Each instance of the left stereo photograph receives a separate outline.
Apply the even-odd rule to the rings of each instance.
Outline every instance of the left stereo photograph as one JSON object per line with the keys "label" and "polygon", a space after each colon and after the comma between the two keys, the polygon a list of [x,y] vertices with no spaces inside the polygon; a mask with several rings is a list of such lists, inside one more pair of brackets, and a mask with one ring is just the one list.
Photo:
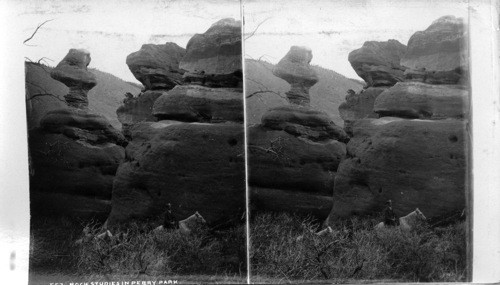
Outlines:
{"label": "left stereo photograph", "polygon": [[69,283],[94,281],[112,284],[172,284],[189,282],[202,283],[247,283],[245,151],[243,92],[241,18],[239,1],[132,1],[53,1],[25,1],[20,21],[30,37],[26,39],[25,72],[30,169],[30,245],[29,284]]}

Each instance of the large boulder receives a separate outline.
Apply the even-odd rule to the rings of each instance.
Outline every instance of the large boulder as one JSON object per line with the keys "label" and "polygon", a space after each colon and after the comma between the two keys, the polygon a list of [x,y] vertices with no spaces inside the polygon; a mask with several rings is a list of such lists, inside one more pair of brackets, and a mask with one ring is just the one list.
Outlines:
{"label": "large boulder", "polygon": [[88,51],[81,49],[71,49],[63,59],[51,72],[51,77],[61,82],[70,88],[69,93],[64,97],[68,105],[72,107],[84,109],[88,108],[88,103],[87,92],[97,84],[96,78],[94,74],[87,70],[87,67],[91,60],[90,54]]}
{"label": "large boulder", "polygon": [[364,43],[362,47],[349,53],[348,59],[356,73],[366,82],[368,87],[375,86],[391,86],[396,83],[404,80],[404,69],[400,64],[401,57],[406,53],[406,46],[395,40],[390,40],[385,42],[368,41]]}
{"label": "large boulder", "polygon": [[312,59],[312,51],[306,47],[292,46],[288,53],[280,61],[275,67],[273,71],[274,75],[288,82],[291,86],[291,90],[286,93],[288,101],[293,104],[309,106],[310,104],[309,88],[318,82],[318,77],[315,71],[311,68],[310,63]]}
{"label": "large boulder", "polygon": [[122,125],[122,131],[125,135],[129,136],[129,128],[136,123],[146,121],[157,121],[155,116],[153,116],[152,111],[154,103],[160,96],[164,94],[164,91],[160,90],[148,90],[141,93],[136,97],[135,97],[129,93],[128,96],[124,100],[122,105],[118,108],[116,112],[118,119]]}
{"label": "large boulder", "polygon": [[185,54],[186,50],[174,43],[167,43],[162,45],[148,44],[144,44],[139,51],[133,53],[127,56],[126,63],[135,77],[145,86],[146,90],[161,89],[171,89],[176,85],[182,83],[183,70],[179,68],[179,63]]}
{"label": "large boulder", "polygon": [[407,53],[401,59],[401,65],[407,68],[405,77],[409,80],[420,81],[433,84],[455,84],[464,83],[467,79],[468,63],[467,44],[467,30],[462,18],[457,18],[453,16],[443,16],[435,21],[424,31],[420,31],[413,34],[408,43]]}
{"label": "large boulder", "polygon": [[335,179],[334,200],[330,218],[355,214],[373,214],[381,211],[388,199],[392,199],[395,213],[402,216],[418,208],[429,218],[435,217],[464,208],[467,171],[467,148],[466,121],[453,119],[441,120],[413,120],[391,117],[385,117],[378,119],[365,119],[357,121],[354,126],[354,134],[347,146],[347,158],[340,163]]}
{"label": "large boulder", "polygon": [[380,116],[373,111],[375,101],[380,94],[385,91],[389,87],[369,87],[369,88],[361,90],[361,92],[357,93],[348,94],[345,99],[346,101],[340,104],[339,108],[339,113],[341,117],[344,121],[344,129],[346,133],[352,136],[352,126],[356,120],[367,118],[377,118]]}
{"label": "large boulder", "polygon": [[[316,142],[303,138],[298,137],[281,130],[271,130],[258,126],[247,128],[247,135],[249,139],[248,146],[249,182],[251,187],[256,187],[278,189],[315,194],[330,195],[333,187],[335,173],[340,162],[346,154],[346,148],[345,144],[332,139]],[[290,207],[295,207],[292,203]]]}
{"label": "large boulder", "polygon": [[226,18],[215,23],[203,34],[195,34],[189,41],[186,48],[186,54],[179,63],[179,67],[187,72],[183,78],[189,83],[203,85],[211,87],[242,87],[242,69],[241,56],[242,52],[241,31],[241,22],[230,18]]}
{"label": "large boulder", "polygon": [[344,142],[348,141],[348,136],[341,127],[337,126],[326,113],[309,108],[309,107],[297,105],[291,105],[289,106],[283,106],[270,109],[262,116],[262,126],[269,129],[276,130],[282,130],[297,137],[302,137],[314,141],[318,141],[328,139],[333,139]]}
{"label": "large boulder", "polygon": [[139,122],[131,128],[132,140],[126,149],[127,161],[120,165],[114,182],[112,200],[112,211],[108,219],[108,225],[135,218],[149,218],[163,213],[169,202],[172,206],[172,213],[177,220],[186,218],[197,211],[212,225],[232,219],[238,219],[245,210],[245,171],[244,130],[241,123],[214,124],[200,123],[188,123],[176,121]]}
{"label": "large boulder", "polygon": [[417,82],[405,82],[399,83],[380,94],[375,101],[373,111],[383,116],[394,116],[408,118],[436,119],[455,118],[463,118],[468,116],[469,112],[469,91],[457,85],[433,85]]}
{"label": "large boulder", "polygon": [[243,123],[243,94],[241,89],[227,88],[211,88],[194,85],[180,85],[158,97],[154,105],[151,113],[160,120],[177,120],[191,122],[207,122],[216,123],[228,121],[239,122]]}

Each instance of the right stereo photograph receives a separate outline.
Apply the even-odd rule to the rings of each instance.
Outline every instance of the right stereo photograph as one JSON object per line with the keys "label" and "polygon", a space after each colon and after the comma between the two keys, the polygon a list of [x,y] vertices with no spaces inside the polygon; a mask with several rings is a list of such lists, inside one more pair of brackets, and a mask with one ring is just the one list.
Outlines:
{"label": "right stereo photograph", "polygon": [[470,100],[468,46],[468,7],[466,2],[439,1],[376,1],[272,1],[244,1],[244,58],[248,184],[249,198],[249,278],[252,283],[273,283],[432,282],[465,282],[471,279],[470,200]]}

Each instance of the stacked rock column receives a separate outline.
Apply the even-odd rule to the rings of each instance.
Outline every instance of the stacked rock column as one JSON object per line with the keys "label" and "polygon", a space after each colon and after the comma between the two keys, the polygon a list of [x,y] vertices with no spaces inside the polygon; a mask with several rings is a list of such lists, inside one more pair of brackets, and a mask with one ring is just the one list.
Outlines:
{"label": "stacked rock column", "polygon": [[260,125],[248,127],[248,158],[250,195],[250,203],[254,209],[263,210],[295,212],[314,215],[324,219],[328,215],[331,205],[331,192],[336,171],[339,164],[346,154],[345,143],[349,139],[341,127],[335,125],[327,114],[310,107],[310,96],[308,91],[318,80],[316,74],[309,64],[312,58],[312,52],[309,48],[293,46],[284,58],[278,63],[273,72],[277,76],[291,84],[291,90],[286,93],[290,105],[282,106],[268,110],[263,116]]}
{"label": "stacked rock column", "polygon": [[[444,17],[435,21],[427,30],[415,33],[409,40],[407,51],[400,61],[405,70],[405,79],[380,93],[375,100],[372,111],[381,118],[357,120],[352,127],[353,136],[347,146],[348,157],[340,165],[335,179],[334,202],[330,218],[355,214],[369,214],[381,211],[388,199],[392,199],[394,209],[398,215],[405,215],[419,208],[428,219],[464,210],[465,206],[465,193],[468,162],[467,158],[468,138],[466,134],[469,115],[469,93],[466,85],[467,69],[466,61],[461,60],[467,52],[463,47],[464,29],[462,20],[451,17]],[[461,74],[461,78],[456,78],[457,74]]]}
{"label": "stacked rock column", "polygon": [[109,225],[134,218],[150,218],[160,215],[170,202],[173,216],[178,220],[184,219],[196,212],[200,213],[210,225],[214,225],[239,220],[245,209],[245,169],[242,80],[241,75],[241,23],[232,19],[224,19],[215,23],[203,34],[197,34],[188,42],[186,51],[178,65],[184,75],[179,83],[172,89],[164,92],[155,100],[151,108],[151,114],[157,122],[145,121],[137,122],[130,126],[129,131],[131,140],[127,150],[127,161],[121,165],[114,183],[112,212],[108,219]]}

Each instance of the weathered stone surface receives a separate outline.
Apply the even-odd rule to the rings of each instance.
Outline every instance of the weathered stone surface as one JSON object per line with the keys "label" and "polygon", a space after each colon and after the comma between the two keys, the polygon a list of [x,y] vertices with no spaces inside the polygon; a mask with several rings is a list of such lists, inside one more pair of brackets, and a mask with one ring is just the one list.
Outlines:
{"label": "weathered stone surface", "polygon": [[[249,184],[253,187],[280,189],[301,192],[308,194],[313,193],[323,195],[330,195],[333,188],[334,176],[339,163],[346,153],[345,145],[335,140],[325,140],[321,142],[315,142],[292,135],[285,131],[279,130],[271,130],[258,126],[247,128],[248,147]],[[294,207],[293,202],[290,207]]]}
{"label": "weathered stone surface", "polygon": [[370,87],[363,90],[359,93],[350,94],[345,97],[346,101],[341,104],[338,109],[341,117],[344,121],[344,129],[346,133],[352,136],[352,126],[356,120],[367,118],[377,118],[380,116],[373,111],[374,104],[377,97],[388,88],[386,87]]}
{"label": "weathered stone surface", "polygon": [[252,209],[255,211],[261,210],[270,211],[295,213],[314,216],[321,220],[326,218],[330,213],[333,201],[331,193],[325,195],[282,189],[276,189],[256,187],[250,187],[250,200],[252,204]]}
{"label": "weathered stone surface", "polygon": [[364,43],[362,47],[349,53],[348,59],[356,73],[366,82],[368,87],[373,86],[391,86],[396,83],[404,80],[404,69],[400,64],[401,57],[406,53],[406,46],[395,40],[390,40],[385,42],[368,41]]}
{"label": "weathered stone surface", "polygon": [[146,90],[161,89],[171,89],[176,85],[182,83],[183,70],[179,68],[179,63],[186,53],[185,49],[174,43],[167,43],[162,45],[148,44],[144,44],[139,51],[133,53],[127,56],[126,63],[135,77],[145,86]]}
{"label": "weathered stone surface", "polygon": [[355,214],[379,213],[388,199],[392,200],[396,214],[404,215],[418,207],[429,219],[452,211],[461,210],[465,207],[466,166],[467,162],[466,155],[467,143],[465,134],[466,122],[461,120],[411,120],[392,117],[385,117],[378,119],[365,119],[357,121],[354,126],[354,134],[347,146],[347,158],[341,162],[335,178],[334,201],[330,218]]}
{"label": "weathered stone surface", "polygon": [[186,53],[179,65],[180,68],[186,71],[184,78],[187,83],[198,84],[213,87],[242,87],[242,68],[241,57],[242,53],[241,40],[241,22],[233,19],[227,18],[214,23],[204,34],[197,34],[192,37],[187,44]]}
{"label": "weathered stone surface", "polygon": [[210,88],[193,85],[178,86],[159,97],[154,104],[153,111],[153,115],[162,120],[178,120],[192,122],[205,122],[216,123],[228,121],[243,122],[244,113],[243,110],[243,93],[241,89],[227,88]]}
{"label": "weathered stone surface", "polygon": [[299,105],[310,106],[310,100],[309,91],[310,87],[317,83],[318,79],[316,72],[311,68],[310,63],[312,59],[312,51],[306,47],[292,46],[288,53],[280,61],[275,67],[273,71],[274,75],[288,82],[291,86],[291,90],[285,93],[290,103]]}
{"label": "weathered stone surface", "polygon": [[420,81],[433,84],[452,84],[463,83],[462,81],[467,80],[466,75],[468,70],[467,55],[467,37],[466,28],[462,18],[457,18],[453,16],[444,16],[435,21],[424,31],[416,32],[409,40],[406,54],[401,58],[401,65],[408,68],[405,73],[406,79],[411,80]]}
{"label": "weathered stone surface", "polygon": [[373,111],[383,116],[394,116],[408,118],[436,119],[455,118],[462,118],[468,116],[469,102],[469,93],[467,89],[463,89],[456,85],[433,85],[417,82],[404,82],[399,83],[383,92],[378,96],[375,102]]}
{"label": "weathered stone surface", "polygon": [[78,195],[59,193],[52,193],[46,192],[42,193],[38,192],[30,192],[30,213],[32,217],[51,216],[59,217],[63,216],[89,220],[94,219],[105,220],[111,210],[111,201],[109,199],[101,199],[94,197],[90,197],[82,195]]}
{"label": "weathered stone surface", "polygon": [[122,125],[122,131],[125,135],[129,136],[129,128],[136,123],[146,121],[157,121],[156,117],[152,113],[153,103],[165,92],[160,90],[149,90],[139,94],[136,98],[131,95],[133,97],[124,98],[123,104],[118,108],[116,112],[118,119]]}
{"label": "weathered stone surface", "polygon": [[80,108],[84,109],[88,107],[88,100],[87,95],[88,91],[94,87],[97,83],[96,79],[94,74],[87,70],[87,67],[91,60],[90,54],[88,51],[81,49],[71,49],[63,59],[51,72],[51,77],[61,82],[70,88],[69,93],[64,97],[68,105],[76,108]]}
{"label": "weathered stone surface", "polygon": [[112,187],[113,178],[120,162],[124,159],[125,153],[123,148],[111,142],[101,141],[97,145],[95,140],[91,141],[75,137],[71,132],[68,136],[67,129],[56,129],[52,130],[36,129],[29,133],[30,161],[31,174],[30,179],[30,193],[64,193],[70,195],[77,195],[110,199]]}
{"label": "weathered stone surface", "polygon": [[210,225],[240,217],[245,210],[245,171],[244,148],[244,131],[242,124],[230,123],[222,124],[188,123],[169,121],[145,122],[136,124],[131,128],[132,140],[126,150],[128,161],[120,165],[114,182],[112,200],[112,210],[107,223],[112,224],[135,218],[146,218],[161,214],[166,208],[167,203],[171,203],[173,216],[180,221],[198,211]]}
{"label": "weathered stone surface", "polygon": [[69,109],[61,109],[48,112],[44,118],[40,122],[40,127],[44,132],[49,133],[63,134],[69,138],[92,145],[106,144],[110,143],[122,146],[126,146],[127,142],[122,134],[118,130],[114,129],[108,121],[102,116],[91,113],[85,110],[71,108]]}
{"label": "weathered stone surface", "polygon": [[306,106],[294,105],[277,107],[269,110],[262,116],[262,126],[274,130],[282,130],[294,136],[299,137],[306,138],[313,141],[318,141],[322,140],[333,139],[344,142],[348,141],[348,137],[342,128],[334,124],[330,117],[325,112],[314,110]]}

